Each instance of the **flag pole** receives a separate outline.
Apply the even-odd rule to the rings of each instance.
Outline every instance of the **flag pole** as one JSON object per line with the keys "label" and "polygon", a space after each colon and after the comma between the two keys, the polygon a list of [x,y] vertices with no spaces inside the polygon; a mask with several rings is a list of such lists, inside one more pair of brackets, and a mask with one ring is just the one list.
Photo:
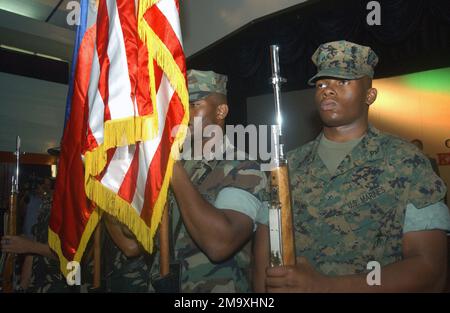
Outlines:
{"label": "flag pole", "polygon": [[160,239],[160,276],[163,277],[169,274],[170,270],[169,263],[170,263],[169,240],[169,219],[168,204],[168,200],[165,205],[161,222],[160,229],[160,235],[159,233]]}
{"label": "flag pole", "polygon": [[97,289],[101,287],[101,248],[100,244],[101,240],[101,223],[99,223],[95,231],[94,238],[94,266],[93,285],[93,289]]}

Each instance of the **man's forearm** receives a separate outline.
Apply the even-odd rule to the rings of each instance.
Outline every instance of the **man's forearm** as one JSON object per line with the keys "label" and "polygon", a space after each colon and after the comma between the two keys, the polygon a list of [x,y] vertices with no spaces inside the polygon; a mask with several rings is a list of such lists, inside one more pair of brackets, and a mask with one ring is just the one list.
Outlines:
{"label": "man's forearm", "polygon": [[406,259],[386,266],[381,269],[380,281],[381,285],[376,285],[370,286],[367,281],[367,274],[329,277],[328,281],[329,285],[324,287],[331,292],[421,292],[441,292],[445,281],[445,272],[436,271],[431,265],[426,262],[419,256]]}
{"label": "man's forearm", "polygon": [[106,229],[114,242],[124,254],[127,258],[139,256],[142,252],[140,247],[136,239],[128,229],[116,219],[111,216],[108,213],[105,217],[106,224]]}
{"label": "man's forearm", "polygon": [[[181,164],[175,164],[174,169],[174,173],[171,184],[176,197],[185,226],[196,243],[207,253],[209,257],[215,258],[214,256],[218,250],[228,252],[235,249],[233,247],[241,244],[236,242],[236,236],[243,236],[242,232],[240,233],[233,229],[233,223],[223,211],[216,208],[204,199],[192,183]],[[248,237],[251,233],[251,222],[249,219],[249,232]]]}
{"label": "man's forearm", "polygon": [[50,248],[48,244],[46,244],[38,242],[33,242],[33,243],[31,247],[31,253],[43,256],[48,258],[55,259],[56,259],[56,255],[55,254]]}

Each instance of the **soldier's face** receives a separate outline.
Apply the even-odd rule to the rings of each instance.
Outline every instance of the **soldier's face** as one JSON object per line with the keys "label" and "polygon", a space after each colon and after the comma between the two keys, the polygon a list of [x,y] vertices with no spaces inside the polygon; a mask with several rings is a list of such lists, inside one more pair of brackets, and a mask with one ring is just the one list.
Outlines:
{"label": "soldier's face", "polygon": [[350,125],[355,123],[367,121],[368,109],[368,105],[366,102],[368,91],[367,83],[363,79],[353,80],[349,80],[333,78],[324,78],[317,80],[316,85],[315,101],[321,118],[326,127],[336,127]]}
{"label": "soldier's face", "polygon": [[[195,138],[202,138],[202,133],[204,128],[209,125],[217,124],[216,117],[216,105],[210,96],[203,99],[195,101],[190,104],[190,115],[189,128],[192,136],[197,135]],[[201,119],[201,125],[195,124],[194,122],[194,118]]]}

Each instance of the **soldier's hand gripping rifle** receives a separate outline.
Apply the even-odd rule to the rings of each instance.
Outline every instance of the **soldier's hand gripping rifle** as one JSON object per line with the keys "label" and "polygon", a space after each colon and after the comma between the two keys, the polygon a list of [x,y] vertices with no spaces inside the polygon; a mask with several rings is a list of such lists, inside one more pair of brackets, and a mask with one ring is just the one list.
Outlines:
{"label": "soldier's hand gripping rifle", "polygon": [[[6,234],[14,236],[17,234],[17,201],[19,190],[19,170],[20,148],[20,138],[21,137],[17,136],[16,143],[16,150],[15,154],[16,158],[16,172],[12,179],[12,185],[9,205],[9,209],[7,215]],[[14,292],[16,282],[15,271],[16,255],[13,253],[7,253],[5,262],[3,266],[2,279],[2,291],[6,293]]]}
{"label": "soldier's hand gripping rifle", "polygon": [[275,45],[270,46],[272,74],[271,81],[274,91],[274,97],[276,109],[276,113],[277,125],[272,126],[272,135],[274,146],[274,167],[271,171],[271,184],[270,188],[271,200],[269,211],[270,245],[270,262],[271,266],[289,265],[295,265],[295,255],[291,200],[287,160],[284,153],[284,147],[282,127],[281,100],[280,85],[287,80],[280,76],[279,57],[279,47]]}

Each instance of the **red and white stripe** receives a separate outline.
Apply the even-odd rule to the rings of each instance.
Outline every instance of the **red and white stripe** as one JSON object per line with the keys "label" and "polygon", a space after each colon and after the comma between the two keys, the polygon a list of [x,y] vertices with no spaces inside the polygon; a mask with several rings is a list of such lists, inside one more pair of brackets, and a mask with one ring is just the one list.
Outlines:
{"label": "red and white stripe", "polygon": [[[146,103],[138,103],[137,96],[138,66],[143,61],[138,59],[138,52],[140,43],[136,41],[136,27],[130,19],[130,12],[136,10],[133,1],[123,0],[100,0],[99,5],[96,32],[96,40],[90,74],[90,84],[87,98],[89,105],[86,150],[91,151],[104,143],[104,125],[110,121],[139,116],[152,110]],[[155,73],[157,93],[156,106],[158,121],[158,135],[151,140],[113,149],[112,157],[108,159],[106,169],[99,179],[102,185],[114,192],[130,204],[149,226],[153,209],[165,176],[172,142],[171,133],[172,128],[181,123],[184,112],[180,112],[181,102],[169,80],[155,62]],[[178,15],[178,4],[176,0],[162,0],[149,9],[145,16],[146,21],[172,54],[181,71],[185,72],[185,67],[180,26]],[[145,97],[150,98],[149,94]]]}

